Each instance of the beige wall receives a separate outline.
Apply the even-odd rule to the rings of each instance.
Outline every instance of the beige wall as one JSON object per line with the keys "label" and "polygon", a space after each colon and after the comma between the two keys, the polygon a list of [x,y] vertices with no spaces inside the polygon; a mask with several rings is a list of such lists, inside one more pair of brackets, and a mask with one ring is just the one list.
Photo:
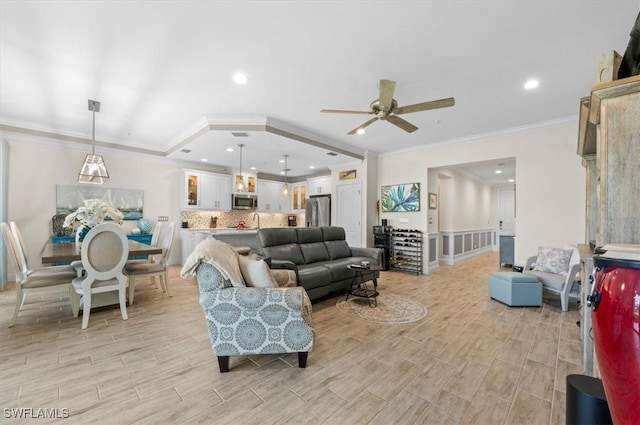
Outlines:
{"label": "beige wall", "polygon": [[[39,253],[52,233],[50,221],[55,212],[56,184],[77,184],[77,174],[88,149],[73,149],[20,140],[16,141],[9,138],[10,153],[9,158],[8,203],[7,220],[16,222],[22,231],[28,251],[28,260],[31,267],[36,267],[41,264]],[[166,216],[179,227],[180,216],[177,173],[187,165],[161,158],[144,158],[100,152],[104,157],[110,176],[104,187],[117,188],[139,189],[144,191],[144,216],[154,224],[160,214]],[[127,231],[136,225],[135,221],[127,221],[124,226]],[[13,270],[9,270],[10,280],[13,280]]]}
{"label": "beige wall", "polygon": [[[526,129],[520,131],[479,138],[466,142],[419,149],[400,153],[381,155],[379,159],[379,185],[420,182],[423,187],[430,187],[427,169],[508,157],[516,157],[516,182],[517,188],[516,211],[517,221],[515,255],[517,261],[524,261],[527,256],[536,254],[538,245],[562,246],[584,241],[585,171],[576,152],[577,134],[577,122],[568,122],[540,128]],[[399,216],[407,217],[410,224],[402,226],[427,230],[427,191],[421,190],[421,211],[414,213],[387,213],[382,216],[390,220],[390,224],[397,226]]]}
{"label": "beige wall", "polygon": [[453,170],[447,169],[441,169],[434,173],[430,170],[428,175],[430,187],[432,183],[432,174],[438,179],[443,179],[448,191],[439,191],[438,206],[439,215],[448,218],[435,231],[462,231],[478,229],[485,229],[491,227],[492,199],[492,191],[491,186]]}

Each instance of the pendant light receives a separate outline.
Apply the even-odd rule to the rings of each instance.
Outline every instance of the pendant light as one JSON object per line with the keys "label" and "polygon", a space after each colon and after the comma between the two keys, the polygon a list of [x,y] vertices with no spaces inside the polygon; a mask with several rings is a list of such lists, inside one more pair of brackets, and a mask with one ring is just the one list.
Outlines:
{"label": "pendant light", "polygon": [[284,157],[284,162],[285,166],[284,170],[285,182],[282,189],[282,192],[284,196],[289,196],[289,188],[287,180],[287,173],[289,170],[287,167],[287,161],[288,155],[283,155]]}
{"label": "pendant light", "polygon": [[244,182],[244,178],[242,172],[242,153],[244,145],[245,144],[237,144],[240,149],[240,182],[239,180],[238,182],[236,178],[236,188],[238,192],[243,192],[245,188]]}
{"label": "pendant light", "polygon": [[99,184],[103,184],[109,177],[102,155],[95,155],[95,115],[100,109],[100,102],[92,100],[88,100],[88,109],[93,112],[92,141],[92,154],[87,154],[78,176],[78,183]]}

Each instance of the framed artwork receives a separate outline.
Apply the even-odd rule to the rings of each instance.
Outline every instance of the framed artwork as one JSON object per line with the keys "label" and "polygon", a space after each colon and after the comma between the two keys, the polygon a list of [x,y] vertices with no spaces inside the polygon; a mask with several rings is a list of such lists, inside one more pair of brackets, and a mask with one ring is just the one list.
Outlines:
{"label": "framed artwork", "polygon": [[381,191],[381,212],[415,212],[420,211],[420,183],[410,183],[408,184],[393,185],[387,186],[382,186]]}
{"label": "framed artwork", "polygon": [[77,208],[84,205],[84,201],[90,199],[100,199],[112,205],[120,210],[124,216],[124,220],[138,220],[143,218],[143,203],[144,191],[132,189],[116,189],[92,186],[56,185],[56,214],[69,214],[77,210]]}
{"label": "framed artwork", "polygon": [[437,209],[437,194],[433,193],[429,193],[429,209]]}
{"label": "framed artwork", "polygon": [[349,170],[345,171],[340,171],[339,174],[339,180],[346,180],[355,179],[356,177],[356,170]]}

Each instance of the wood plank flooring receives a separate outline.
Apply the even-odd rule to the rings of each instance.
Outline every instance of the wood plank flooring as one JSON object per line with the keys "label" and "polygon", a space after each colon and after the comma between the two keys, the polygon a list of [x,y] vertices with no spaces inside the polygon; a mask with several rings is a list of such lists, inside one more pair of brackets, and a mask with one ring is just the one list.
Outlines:
{"label": "wood plank flooring", "polygon": [[[379,284],[379,292],[403,295],[424,303],[429,308],[426,318],[411,324],[381,325],[352,319],[335,308],[337,297],[314,304],[315,347],[305,369],[298,369],[296,354],[241,357],[231,357],[229,373],[220,374],[200,307],[195,280],[181,280],[178,265],[170,269],[171,299],[145,280],[137,282],[135,304],[128,308],[129,320],[122,321],[118,308],[92,312],[88,329],[80,330],[81,318],[73,318],[66,288],[47,289],[29,296],[14,328],[6,328],[14,307],[15,292],[11,286],[0,294],[0,405],[4,408],[69,409],[69,419],[37,419],[37,423],[98,424],[482,424],[563,424],[565,420],[565,375],[582,372],[580,337],[575,304],[568,313],[561,313],[559,298],[547,293],[542,308],[510,308],[487,297],[487,280],[490,273],[497,270],[498,254],[487,253],[454,266],[445,266],[431,276],[417,276],[396,272],[383,272]],[[36,420],[4,418],[2,423],[32,423]]]}

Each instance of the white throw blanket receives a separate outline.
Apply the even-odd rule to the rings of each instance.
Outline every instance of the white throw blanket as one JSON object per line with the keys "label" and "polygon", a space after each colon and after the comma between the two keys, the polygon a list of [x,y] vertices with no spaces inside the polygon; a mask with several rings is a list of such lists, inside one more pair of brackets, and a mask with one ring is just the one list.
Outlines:
{"label": "white throw blanket", "polygon": [[186,278],[194,275],[199,265],[204,262],[214,265],[221,273],[224,279],[229,279],[234,287],[242,287],[246,286],[240,270],[237,252],[229,245],[216,239],[205,239],[196,246],[193,251],[188,257],[181,271],[181,277]]}

